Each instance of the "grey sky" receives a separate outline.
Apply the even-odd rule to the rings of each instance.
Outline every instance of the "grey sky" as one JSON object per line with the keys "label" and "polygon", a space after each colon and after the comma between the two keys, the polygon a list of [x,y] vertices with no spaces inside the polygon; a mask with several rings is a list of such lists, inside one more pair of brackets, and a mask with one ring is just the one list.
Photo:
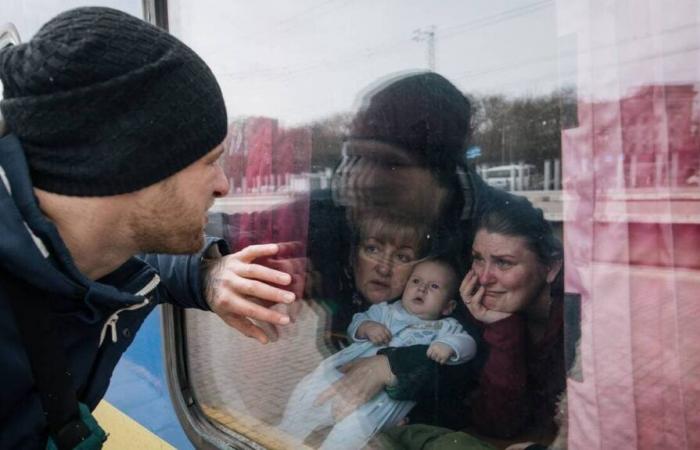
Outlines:
{"label": "grey sky", "polygon": [[194,47],[213,68],[223,88],[231,116],[257,114],[278,118],[289,123],[303,122],[337,112],[350,110],[362,89],[379,78],[395,72],[427,68],[427,42],[412,41],[414,30],[435,26],[437,71],[449,78],[465,91],[521,93],[548,91],[556,87],[557,78],[555,13],[553,3],[547,0],[489,1],[446,0],[438,2],[423,0],[387,0],[379,2],[366,0],[309,0],[290,2],[255,2],[202,0],[196,1],[171,0],[171,31]]}
{"label": "grey sky", "polygon": [[[423,0],[309,0],[253,2],[249,1],[171,0],[169,4],[171,31],[195,49],[210,64],[223,89],[230,117],[242,115],[262,115],[277,118],[288,124],[300,123],[351,109],[361,90],[378,79],[399,71],[427,69],[427,41],[412,40],[417,29],[429,30],[434,25],[436,69],[466,92],[503,92],[514,94],[546,92],[557,86],[555,3],[549,0],[445,0],[438,2]],[[0,18],[11,18],[24,40],[29,39],[44,22],[62,10],[77,6],[99,3],[142,16],[141,0],[84,1],[46,0],[2,0]]]}
{"label": "grey sky", "polygon": [[[376,80],[397,72],[427,68],[427,41],[413,41],[414,31],[434,26],[436,69],[465,92],[521,95],[551,92],[561,83],[576,79],[580,94],[590,90],[615,96],[627,86],[669,82],[696,82],[698,78],[698,28],[700,8],[695,0],[678,0],[678,8],[668,10],[662,0],[651,0],[631,9],[635,14],[611,14],[612,10],[592,8],[589,0],[319,0],[271,1],[169,0],[170,30],[192,47],[209,63],[222,86],[230,118],[243,115],[260,115],[277,118],[287,124],[303,123],[338,112],[351,111],[361,91]],[[60,11],[79,5],[100,3],[142,16],[142,0],[81,1],[69,0],[1,0],[0,21],[13,21],[26,41],[40,25]],[[632,57],[632,64],[622,59]]]}

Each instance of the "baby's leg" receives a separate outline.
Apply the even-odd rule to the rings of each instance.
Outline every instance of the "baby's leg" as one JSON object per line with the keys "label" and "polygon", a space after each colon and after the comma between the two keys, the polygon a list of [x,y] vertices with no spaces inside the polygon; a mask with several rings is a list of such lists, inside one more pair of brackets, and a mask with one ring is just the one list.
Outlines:
{"label": "baby's leg", "polygon": [[381,393],[335,425],[324,441],[321,450],[349,449],[348,450],[362,448],[373,436],[384,428],[395,425],[403,419],[415,404],[415,402],[397,401],[390,399],[385,392]]}

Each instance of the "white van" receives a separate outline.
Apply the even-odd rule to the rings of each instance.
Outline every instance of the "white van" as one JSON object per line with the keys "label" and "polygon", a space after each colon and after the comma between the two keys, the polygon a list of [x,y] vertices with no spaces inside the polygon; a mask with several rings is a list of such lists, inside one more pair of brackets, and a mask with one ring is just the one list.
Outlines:
{"label": "white van", "polygon": [[535,171],[535,166],[530,164],[513,164],[509,165],[495,166],[481,170],[481,176],[488,185],[509,191],[520,190],[528,190],[531,186],[531,177]]}

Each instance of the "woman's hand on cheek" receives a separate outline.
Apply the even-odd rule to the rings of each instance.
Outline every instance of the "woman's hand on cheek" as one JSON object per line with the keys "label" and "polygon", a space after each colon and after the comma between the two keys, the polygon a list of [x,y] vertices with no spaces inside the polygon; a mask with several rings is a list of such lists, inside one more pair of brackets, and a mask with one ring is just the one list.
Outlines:
{"label": "woman's hand on cheek", "polygon": [[474,318],[483,323],[490,324],[508,317],[512,314],[488,309],[483,303],[485,291],[484,285],[478,287],[478,277],[472,268],[466,275],[461,284],[459,290],[462,300],[469,311]]}
{"label": "woman's hand on cheek", "polygon": [[366,358],[360,358],[345,365],[338,369],[345,375],[320,394],[314,402],[314,406],[320,406],[328,401],[332,401],[332,410],[335,420],[338,421],[347,416],[378,394],[385,386],[394,383],[395,377],[391,371],[387,357],[383,355],[377,355]]}

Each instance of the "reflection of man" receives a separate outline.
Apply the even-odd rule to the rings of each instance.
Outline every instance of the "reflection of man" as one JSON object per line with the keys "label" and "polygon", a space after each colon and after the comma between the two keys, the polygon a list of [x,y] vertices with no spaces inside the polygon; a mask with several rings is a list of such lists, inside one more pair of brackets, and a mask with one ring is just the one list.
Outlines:
{"label": "reflection of man", "polygon": [[[0,392],[0,448],[45,448],[48,440],[60,448],[71,448],[86,439],[97,446],[105,437],[88,412],[97,405],[106,390],[113,369],[145,317],[160,301],[215,311],[232,327],[266,342],[265,334],[248,317],[280,324],[288,323],[289,317],[259,305],[260,301],[291,302],[295,295],[267,284],[288,285],[290,275],[252,263],[256,258],[277,254],[277,244],[254,246],[224,258],[214,256],[225,249],[204,240],[205,213],[215,197],[227,194],[228,183],[217,163],[226,129],[226,114],[221,92],[210,70],[195,53],[167,33],[123,13],[105,8],[82,8],[63,13],[45,25],[29,43],[0,51],[0,78],[4,87],[4,99],[0,104],[10,134],[0,139],[0,309],[2,388]],[[200,252],[195,255],[133,257],[144,252],[181,253]],[[207,280],[205,297],[201,280]]]}
{"label": "reflection of man", "polygon": [[417,217],[431,222],[447,212],[448,206],[454,206],[458,215],[460,205],[449,205],[450,201],[464,202],[455,169],[463,163],[463,151],[469,131],[471,110],[469,101],[448,81],[436,73],[420,73],[396,77],[378,85],[366,95],[362,106],[353,120],[348,138],[344,144],[342,161],[337,171],[334,185],[336,198],[342,204],[352,209],[373,208],[391,208],[394,214]]}

